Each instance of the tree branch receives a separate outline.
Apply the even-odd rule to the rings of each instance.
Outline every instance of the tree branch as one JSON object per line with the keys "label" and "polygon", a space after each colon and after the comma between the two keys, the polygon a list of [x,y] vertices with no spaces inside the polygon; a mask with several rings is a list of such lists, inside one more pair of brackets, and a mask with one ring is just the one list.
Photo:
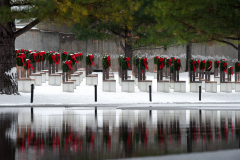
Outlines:
{"label": "tree branch", "polygon": [[240,40],[240,38],[229,37],[225,37],[223,38],[234,40]]}
{"label": "tree branch", "polygon": [[124,36],[119,32],[117,32],[111,29],[108,29],[114,34],[120,36],[120,37],[125,38],[125,36]]}
{"label": "tree branch", "polygon": [[230,42],[224,40],[220,40],[214,39],[213,40],[223,43],[227,44],[231,46],[237,50],[240,50],[240,48],[237,48],[239,47]]}
{"label": "tree branch", "polygon": [[15,32],[14,35],[15,38],[26,32],[36,25],[41,21],[37,18],[38,19],[36,19],[27,25],[23,28]]}

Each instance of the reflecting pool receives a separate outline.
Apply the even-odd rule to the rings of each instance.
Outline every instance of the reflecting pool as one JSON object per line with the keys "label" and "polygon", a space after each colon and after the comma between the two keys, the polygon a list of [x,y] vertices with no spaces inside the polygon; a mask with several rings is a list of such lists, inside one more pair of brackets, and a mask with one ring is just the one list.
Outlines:
{"label": "reflecting pool", "polygon": [[98,111],[93,108],[33,108],[33,115],[30,108],[4,108],[0,110],[0,159],[87,159],[91,160],[100,159],[112,159],[119,158],[149,156],[175,154],[194,152],[199,152],[219,150],[239,148],[240,146],[239,132],[240,124],[240,111],[180,110],[125,110],[106,108],[98,108]]}

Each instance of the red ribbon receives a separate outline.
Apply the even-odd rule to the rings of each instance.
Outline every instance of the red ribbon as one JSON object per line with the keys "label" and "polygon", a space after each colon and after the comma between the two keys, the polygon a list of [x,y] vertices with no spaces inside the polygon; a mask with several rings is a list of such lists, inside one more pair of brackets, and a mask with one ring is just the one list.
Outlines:
{"label": "red ribbon", "polygon": [[160,62],[159,69],[164,69],[163,63],[164,59],[162,58],[160,58]]}
{"label": "red ribbon", "polygon": [[70,60],[65,62],[65,64],[70,68],[71,72],[73,68],[72,69],[72,65],[71,67],[72,61]]}
{"label": "red ribbon", "polygon": [[110,56],[107,57],[107,61],[109,65],[110,67],[111,65],[110,59],[111,60]]}
{"label": "red ribbon", "polygon": [[42,58],[42,62],[45,54],[45,53],[46,52],[42,51],[38,53],[39,55],[38,63],[40,59],[41,56]]}
{"label": "red ribbon", "polygon": [[170,68],[172,61],[172,59],[169,59],[169,64],[168,62],[169,68]]}
{"label": "red ribbon", "polygon": [[231,75],[233,75],[233,67],[232,66],[230,67]]}
{"label": "red ribbon", "polygon": [[218,66],[219,67],[220,60],[219,62],[219,60],[216,62]]}
{"label": "red ribbon", "polygon": [[203,71],[205,64],[205,60],[202,61],[203,65],[203,68],[201,68]]}
{"label": "red ribbon", "polygon": [[80,60],[82,55],[84,54],[80,53],[79,54],[79,60]]}
{"label": "red ribbon", "polygon": [[54,63],[57,64],[55,57],[56,59],[56,55],[54,53],[51,57],[54,65]]}
{"label": "red ribbon", "polygon": [[225,72],[227,72],[227,67],[226,69],[227,63],[225,61],[224,65],[224,69],[222,70]]}
{"label": "red ribbon", "polygon": [[64,50],[65,60],[66,61],[67,52],[65,51]]}
{"label": "red ribbon", "polygon": [[42,62],[45,54],[45,51],[42,51]]}
{"label": "red ribbon", "polygon": [[25,66],[25,64],[23,58],[26,58],[26,55],[25,54],[21,54],[16,58],[21,58],[22,60],[23,65]]}
{"label": "red ribbon", "polygon": [[146,69],[148,70],[149,69],[146,62],[147,62],[147,58],[144,58],[143,60],[145,68]]}
{"label": "red ribbon", "polygon": [[80,58],[79,57],[78,59],[79,55],[78,53],[73,54],[75,55],[76,60],[75,64],[77,64]]}
{"label": "red ribbon", "polygon": [[199,59],[197,62],[197,69],[199,66]]}
{"label": "red ribbon", "polygon": [[27,65],[28,63],[27,70],[29,69],[29,65],[33,71],[34,70],[31,64],[30,65],[31,61],[29,60],[27,60]]}
{"label": "red ribbon", "polygon": [[75,55],[71,55],[71,59],[75,61],[76,61],[76,59]]}
{"label": "red ribbon", "polygon": [[90,60],[93,67],[95,65],[93,61],[92,60],[94,56],[93,54],[91,55],[89,55]]}
{"label": "red ribbon", "polygon": [[36,59],[37,55],[38,54],[34,52],[32,55],[36,63],[38,63]]}
{"label": "red ribbon", "polygon": [[130,58],[128,57],[126,57],[126,61],[128,65],[129,69],[131,69],[129,64]]}
{"label": "red ribbon", "polygon": [[194,71],[195,73],[196,69],[195,67],[196,61],[194,61],[192,62]]}
{"label": "red ribbon", "polygon": [[209,70],[212,66],[212,61],[209,61],[210,66],[209,66],[207,70]]}
{"label": "red ribbon", "polygon": [[81,60],[81,56],[84,55],[82,53],[78,53],[79,61]]}
{"label": "red ribbon", "polygon": [[60,54],[58,52],[57,57],[57,63],[55,64],[60,64],[59,58],[60,60]]}
{"label": "red ribbon", "polygon": [[[177,63],[180,64],[180,59],[177,59]],[[178,69],[179,71],[179,66]]]}

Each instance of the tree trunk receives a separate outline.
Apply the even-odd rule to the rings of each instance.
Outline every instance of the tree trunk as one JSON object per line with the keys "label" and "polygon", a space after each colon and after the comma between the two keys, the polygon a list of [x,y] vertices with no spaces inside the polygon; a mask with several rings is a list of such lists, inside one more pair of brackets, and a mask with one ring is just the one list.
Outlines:
{"label": "tree trunk", "polygon": [[191,53],[192,45],[190,42],[186,47],[186,67],[185,72],[189,71],[188,70],[188,62],[191,57]]}
{"label": "tree trunk", "polygon": [[129,45],[126,41],[125,44],[125,56],[130,58],[129,65],[132,66],[132,49],[131,45]]}
{"label": "tree trunk", "polygon": [[0,22],[0,94],[18,94],[17,76],[16,67],[16,63],[15,44],[15,39],[14,34],[15,24],[11,22],[5,23]]}
{"label": "tree trunk", "polygon": [[132,51],[131,36],[131,31],[127,29],[127,26],[124,32],[126,33],[124,33],[126,38],[125,39],[125,46],[123,46],[122,41],[120,41],[120,45],[125,54],[125,56],[130,58],[129,65],[132,66]]}

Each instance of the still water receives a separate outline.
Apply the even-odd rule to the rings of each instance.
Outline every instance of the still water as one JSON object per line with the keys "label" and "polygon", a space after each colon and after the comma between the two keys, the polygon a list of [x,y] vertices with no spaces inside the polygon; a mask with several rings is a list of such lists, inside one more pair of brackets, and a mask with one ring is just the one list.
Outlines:
{"label": "still water", "polygon": [[30,108],[4,108],[0,110],[0,159],[86,159],[90,160],[95,159],[110,159],[132,157],[150,156],[209,151],[240,148],[239,132],[240,124],[240,111],[181,110],[125,110],[105,108],[101,108],[96,111],[92,108],[34,108],[32,115]]}

